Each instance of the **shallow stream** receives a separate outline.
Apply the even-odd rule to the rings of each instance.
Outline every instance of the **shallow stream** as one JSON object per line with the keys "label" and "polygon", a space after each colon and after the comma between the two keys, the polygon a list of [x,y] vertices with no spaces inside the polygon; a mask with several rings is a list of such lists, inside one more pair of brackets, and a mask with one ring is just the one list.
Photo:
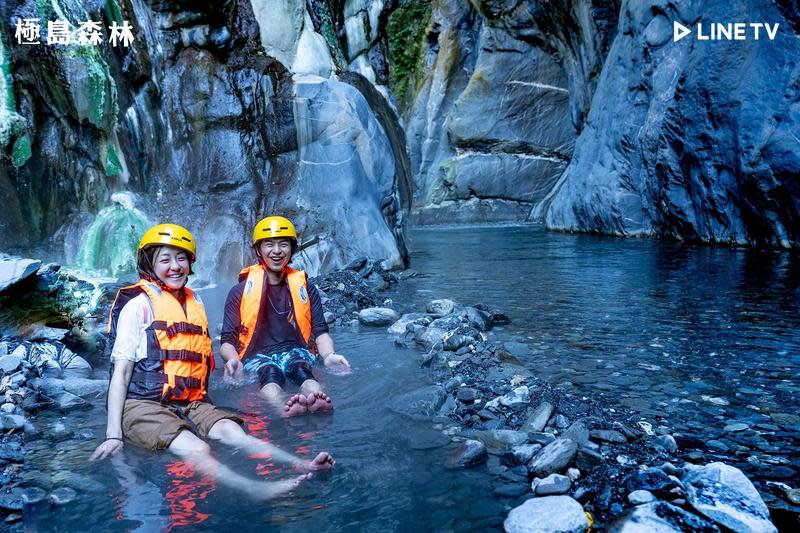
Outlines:
{"label": "shallow stream", "polygon": [[[538,226],[418,229],[412,233],[412,268],[420,273],[386,294],[400,311],[420,311],[430,299],[445,297],[467,304],[484,303],[504,311],[513,323],[492,332],[536,374],[586,396],[599,397],[612,409],[635,413],[690,440],[718,442],[729,449],[695,449],[709,459],[722,456],[757,480],[782,479],[799,471],[797,402],[800,384],[800,260],[784,252],[742,251],[667,243],[548,233]],[[211,390],[215,403],[243,412],[251,432],[303,456],[325,449],[337,458],[336,470],[307,482],[291,496],[269,504],[256,504],[199,476],[167,454],[151,454],[129,448],[118,459],[88,466],[85,460],[106,429],[102,400],[94,409],[60,418],[46,411],[33,420],[43,437],[29,442],[25,477],[78,488],[79,498],[63,508],[35,507],[25,511],[28,530],[169,531],[261,530],[271,526],[290,531],[333,530],[462,530],[498,527],[514,500],[496,500],[487,467],[453,472],[441,467],[449,451],[429,425],[410,422],[386,408],[396,396],[427,384],[426,372],[417,366],[418,350],[397,348],[382,329],[346,328],[332,332],[339,352],[346,354],[355,368],[352,376],[322,376],[337,407],[332,418],[308,417],[288,424],[265,416],[254,383],[233,391],[218,382]],[[266,459],[248,457],[215,445],[215,454],[241,474],[273,479],[292,474]],[[203,291],[212,323],[219,324],[226,289]],[[723,428],[738,421],[749,427],[736,432]]]}

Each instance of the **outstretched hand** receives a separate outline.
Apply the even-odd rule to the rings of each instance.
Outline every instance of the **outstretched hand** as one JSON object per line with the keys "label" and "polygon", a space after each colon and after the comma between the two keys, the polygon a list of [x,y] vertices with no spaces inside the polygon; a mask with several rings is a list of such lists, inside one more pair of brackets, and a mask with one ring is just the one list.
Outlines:
{"label": "outstretched hand", "polygon": [[243,374],[243,365],[240,359],[236,358],[232,358],[225,363],[224,368],[224,380],[229,383],[237,381],[241,379]]}
{"label": "outstretched hand", "polygon": [[97,460],[101,460],[109,456],[113,456],[123,449],[124,443],[120,440],[110,439],[102,442],[95,450],[89,458],[90,463]]}
{"label": "outstretched hand", "polygon": [[333,370],[337,373],[345,374],[350,373],[351,367],[347,359],[343,356],[336,353],[332,353],[325,357],[323,363],[325,367]]}

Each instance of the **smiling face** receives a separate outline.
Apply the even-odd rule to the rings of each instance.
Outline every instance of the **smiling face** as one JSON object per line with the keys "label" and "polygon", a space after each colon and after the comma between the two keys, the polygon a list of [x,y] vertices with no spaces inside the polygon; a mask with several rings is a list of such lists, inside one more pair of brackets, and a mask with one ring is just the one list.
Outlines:
{"label": "smiling face", "polygon": [[267,268],[271,271],[277,274],[281,273],[288,264],[291,258],[293,242],[291,238],[271,238],[262,240],[258,244],[258,251]]}
{"label": "smiling face", "polygon": [[170,246],[162,246],[156,252],[153,258],[153,271],[160,281],[169,289],[176,290],[183,288],[187,281],[191,266],[189,255],[186,251]]}

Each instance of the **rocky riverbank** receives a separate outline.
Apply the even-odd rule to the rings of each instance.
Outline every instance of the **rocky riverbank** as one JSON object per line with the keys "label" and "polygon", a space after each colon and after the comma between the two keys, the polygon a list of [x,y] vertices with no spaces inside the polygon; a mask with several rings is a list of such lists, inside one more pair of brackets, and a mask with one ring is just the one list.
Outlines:
{"label": "rocky riverbank", "polygon": [[[394,400],[394,410],[416,420],[428,420],[455,444],[450,460],[451,468],[468,468],[484,464],[495,480],[494,494],[513,506],[504,524],[507,531],[585,531],[590,526],[623,531],[649,530],[752,531],[776,531],[766,504],[752,483],[739,469],[719,461],[707,462],[701,453],[683,454],[667,424],[656,425],[639,417],[623,415],[589,397],[576,395],[567,387],[556,387],[530,373],[515,354],[525,347],[517,342],[490,342],[486,333],[493,325],[507,323],[506,315],[483,306],[466,307],[449,300],[434,300],[421,312],[402,315],[387,329],[399,345],[421,349],[420,365],[429,368],[434,383]],[[385,324],[374,317],[391,317],[392,309],[364,309],[358,315],[363,325]],[[782,496],[788,507],[796,506],[797,491],[785,484]],[[798,515],[782,515],[790,524]]]}

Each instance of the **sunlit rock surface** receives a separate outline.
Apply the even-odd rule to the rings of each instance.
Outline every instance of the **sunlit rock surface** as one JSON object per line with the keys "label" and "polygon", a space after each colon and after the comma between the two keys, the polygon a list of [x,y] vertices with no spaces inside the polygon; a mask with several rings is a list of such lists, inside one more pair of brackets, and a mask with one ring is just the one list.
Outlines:
{"label": "sunlit rock surface", "polygon": [[[16,112],[28,122],[35,156],[17,168],[7,153],[0,167],[0,190],[8,194],[11,218],[0,227],[0,245],[26,249],[50,240],[56,258],[117,274],[132,264],[128,258],[108,257],[106,247],[128,247],[143,223],[168,221],[185,225],[198,240],[197,276],[202,280],[229,279],[252,259],[249,236],[257,219],[274,212],[293,218],[304,242],[318,238],[319,242],[305,248],[299,264],[315,272],[342,266],[362,255],[394,267],[405,263],[404,216],[410,204],[411,184],[402,134],[388,103],[373,89],[348,85],[332,78],[341,52],[333,27],[342,14],[330,13],[322,3],[282,2],[227,3],[198,7],[137,0],[84,5],[76,0],[62,0],[50,6],[28,1],[2,8],[2,21],[35,15],[47,20],[54,5],[72,18],[129,20],[137,37],[130,48],[107,46],[86,51],[46,45],[12,48],[4,80],[11,79],[22,96]],[[132,209],[112,199],[114,193],[132,194]]]}

